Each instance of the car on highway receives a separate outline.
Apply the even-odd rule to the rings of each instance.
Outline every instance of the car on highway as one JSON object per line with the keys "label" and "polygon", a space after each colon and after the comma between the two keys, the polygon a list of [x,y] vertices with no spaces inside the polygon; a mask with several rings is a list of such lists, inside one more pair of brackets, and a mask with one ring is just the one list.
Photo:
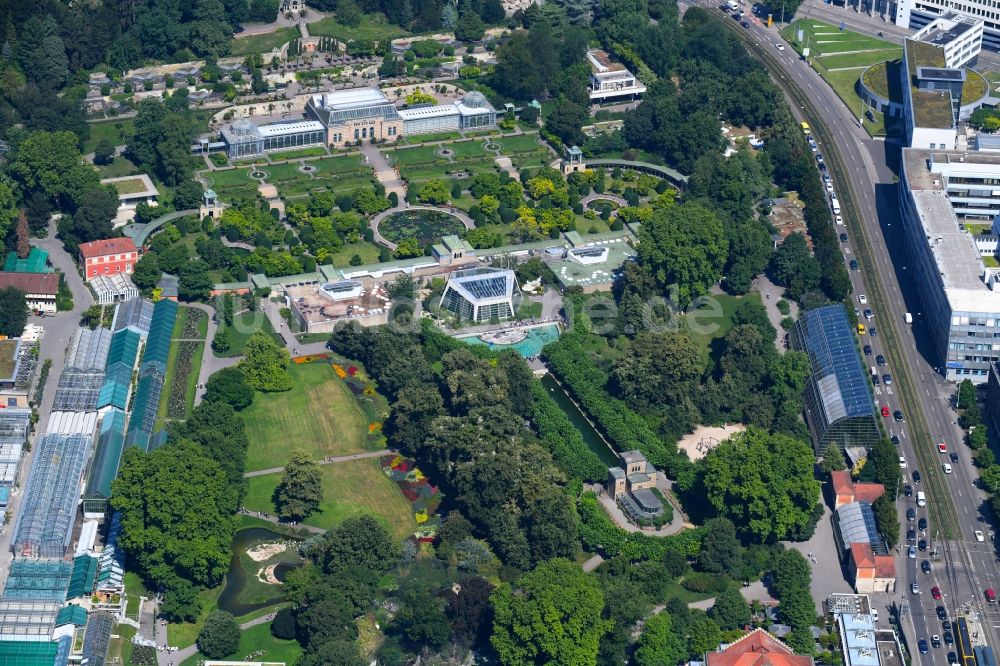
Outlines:
{"label": "car on highway", "polygon": [[859,294],[858,296],[858,300],[860,304],[865,305],[868,303],[867,295],[863,294]]}
{"label": "car on highway", "polygon": [[[890,414],[889,408],[886,406],[882,406],[881,411],[882,416],[887,418]],[[905,466],[902,463],[901,461],[901,466]],[[901,460],[902,462],[902,457]]]}
{"label": "car on highway", "polygon": [[856,327],[856,328],[858,335],[863,336],[867,333],[865,324],[861,323],[858,323]]}
{"label": "car on highway", "polygon": [[894,420],[898,422],[900,422],[904,421],[903,413],[899,410],[896,410],[893,414]]}
{"label": "car on highway", "polygon": [[[918,642],[918,649],[921,654],[925,654],[929,652],[928,642],[925,638],[921,638]],[[914,586],[916,585],[914,582]]]}
{"label": "car on highway", "polygon": [[943,630],[942,639],[946,645],[951,646],[954,641],[952,632],[947,628]]}
{"label": "car on highway", "polygon": [[784,51],[786,49],[785,48],[782,44],[778,43],[775,43],[775,47],[780,51]]}
{"label": "car on highway", "polygon": [[864,317],[869,320],[873,318],[874,316],[872,309],[866,308],[863,312]]}
{"label": "car on highway", "polygon": [[823,174],[822,179],[824,183],[828,183],[832,182],[832,181],[831,177],[827,174]]}
{"label": "car on highway", "polygon": [[957,656],[955,652],[948,652],[947,657],[948,664],[958,666],[958,660]]}
{"label": "car on highway", "polygon": [[976,541],[980,542],[984,542],[985,538],[984,533],[980,530],[976,530],[975,529],[974,534]]}
{"label": "car on highway", "polygon": [[923,573],[927,574],[931,574],[931,565],[929,560],[924,559],[921,563],[921,569]]}
{"label": "car on highway", "polygon": [[947,620],[947,611],[943,605],[936,606],[936,611],[937,615],[940,620]]}
{"label": "car on highway", "polygon": [[917,542],[917,547],[919,551],[926,551],[928,546],[926,539],[922,539]]}
{"label": "car on highway", "polygon": [[881,383],[880,382],[878,375],[872,375],[872,382],[873,386],[877,386]]}
{"label": "car on highway", "polygon": [[842,226],[844,223],[843,218],[840,214],[835,216],[835,221],[838,226]]}
{"label": "car on highway", "polygon": [[856,271],[859,269],[859,265],[857,261],[858,260],[852,259],[849,264],[851,270]]}
{"label": "car on highway", "polygon": [[952,474],[953,470],[953,469],[950,463],[945,463],[941,466],[945,474]]}
{"label": "car on highway", "polygon": [[892,435],[890,439],[893,444],[898,447],[900,444],[900,440],[898,436],[896,435]]}
{"label": "car on highway", "polygon": [[935,634],[936,635],[932,635],[931,639],[931,643],[932,647],[936,648],[940,648],[941,646],[941,640],[939,636]]}
{"label": "car on highway", "polygon": [[911,528],[907,530],[906,535],[906,540],[909,541],[916,541],[916,531]]}
{"label": "car on highway", "polygon": [[883,375],[883,383],[887,385],[891,385],[892,383],[892,379],[891,375],[887,373]]}
{"label": "car on highway", "polygon": [[[931,589],[931,594],[934,600],[941,600],[942,596],[940,588],[937,586],[933,586]],[[933,638],[932,641],[933,643]]]}
{"label": "car on highway", "polygon": [[915,483],[920,483],[921,479],[921,476],[919,472],[920,471],[914,470],[912,474],[912,478]]}
{"label": "car on highway", "polygon": [[928,525],[928,523],[926,517],[921,517],[917,522],[917,528],[921,530],[926,530]]}
{"label": "car on highway", "polygon": [[909,507],[906,512],[907,521],[912,522],[916,520],[916,511],[914,507]]}
{"label": "car on highway", "polygon": [[955,452],[953,452],[949,454],[949,458],[953,464],[959,462],[959,455]]}
{"label": "car on highway", "polygon": [[917,553],[915,547],[911,544],[908,549],[908,558],[911,559],[916,559]]}
{"label": "car on highway", "polygon": [[912,486],[908,484],[904,486],[904,496],[907,497],[911,497],[913,494],[913,490]]}
{"label": "car on highway", "polygon": [[872,337],[876,337],[877,335],[876,327],[872,326],[870,327],[869,328],[869,333]]}
{"label": "car on highway", "polygon": [[880,354],[876,356],[876,362],[878,366],[886,366],[887,364],[885,357]]}
{"label": "car on highway", "polygon": [[866,356],[870,356],[872,353],[872,348],[871,346],[866,344],[863,348],[864,354]]}
{"label": "car on highway", "polygon": [[848,235],[845,233],[841,233],[839,237],[841,242],[844,243],[848,242]]}
{"label": "car on highway", "polygon": [[939,452],[940,453],[947,453],[947,446],[945,442],[940,442],[937,444],[937,448]]}
{"label": "car on highway", "polygon": [[992,588],[988,588],[984,591],[984,595],[988,603],[994,603],[996,600],[996,593]]}
{"label": "car on highway", "polygon": [[834,188],[831,182],[827,182],[825,186],[828,193],[829,194],[834,194]]}
{"label": "car on highway", "polygon": [[747,29],[749,29],[750,25],[749,22],[744,20],[745,21],[741,21],[741,26]]}

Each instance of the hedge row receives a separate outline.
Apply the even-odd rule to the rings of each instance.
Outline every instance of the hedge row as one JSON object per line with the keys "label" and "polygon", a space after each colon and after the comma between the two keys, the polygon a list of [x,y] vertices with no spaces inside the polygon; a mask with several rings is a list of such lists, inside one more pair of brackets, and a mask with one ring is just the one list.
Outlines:
{"label": "hedge row", "polygon": [[661,537],[651,536],[640,532],[634,533],[628,532],[615,525],[599,502],[595,493],[589,491],[582,494],[577,503],[577,510],[579,518],[578,532],[585,549],[590,552],[600,552],[609,557],[613,557],[621,554],[633,561],[644,560],[661,560],[667,548],[673,548],[690,558],[697,556],[700,550],[705,528],[701,527],[685,530],[673,535]]}
{"label": "hedge row", "polygon": [[579,342],[576,333],[566,333],[558,340],[546,346],[543,351],[543,355],[550,368],[569,389],[573,395],[583,406],[619,451],[640,450],[653,465],[668,472],[672,471],[677,445],[669,446],[655,434],[646,421],[623,401],[609,395],[605,388],[607,377],[591,360]]}
{"label": "hedge row", "polygon": [[542,440],[552,455],[555,463],[569,478],[577,478],[591,482],[602,482],[607,474],[607,466],[603,464],[597,455],[586,445],[580,432],[576,429],[562,410],[549,395],[541,383],[536,381],[532,384],[533,397],[532,410],[530,418]]}

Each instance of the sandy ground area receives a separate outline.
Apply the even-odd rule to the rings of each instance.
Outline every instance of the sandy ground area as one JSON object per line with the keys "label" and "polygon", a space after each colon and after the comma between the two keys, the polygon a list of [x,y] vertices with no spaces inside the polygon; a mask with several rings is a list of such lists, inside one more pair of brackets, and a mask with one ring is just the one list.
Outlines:
{"label": "sandy ground area", "polygon": [[685,451],[691,460],[701,459],[712,447],[736,433],[743,432],[747,427],[742,424],[731,424],[724,427],[712,426],[700,426],[692,433],[681,439],[678,443],[678,448]]}
{"label": "sandy ground area", "polygon": [[287,546],[282,543],[265,543],[254,546],[246,551],[248,556],[253,560],[257,562],[263,562],[287,550]]}

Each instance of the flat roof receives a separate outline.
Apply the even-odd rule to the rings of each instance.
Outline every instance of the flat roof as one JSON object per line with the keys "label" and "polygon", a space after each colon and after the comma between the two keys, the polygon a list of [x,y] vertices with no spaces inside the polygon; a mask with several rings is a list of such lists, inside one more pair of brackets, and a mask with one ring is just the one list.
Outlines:
{"label": "flat roof", "polygon": [[125,199],[142,197],[157,196],[159,193],[149,176],[145,174],[138,174],[127,176],[103,179],[99,180],[102,185],[112,185],[118,191],[119,199]]}
{"label": "flat roof", "polygon": [[420,118],[440,117],[454,115],[459,113],[455,106],[451,104],[445,105],[426,106],[415,108],[398,109],[398,113],[401,118],[405,120],[410,120]]}
{"label": "flat roof", "polygon": [[588,50],[586,55],[592,70],[596,74],[617,71],[627,71],[625,67],[620,63],[612,61],[609,55],[605,51],[598,49]]}
{"label": "flat roof", "polygon": [[907,38],[904,42],[904,58],[907,63],[914,120],[917,127],[950,129],[954,127],[954,118],[950,93],[943,91],[919,90],[916,84],[919,68],[946,68],[944,51],[942,47]]}
{"label": "flat roof", "polygon": [[1000,178],[1000,155],[953,151],[933,151],[910,148],[903,148],[904,175],[925,235],[925,242],[930,246],[949,304],[954,311],[985,312],[1000,312],[1000,293],[989,288],[983,279],[984,266],[972,235],[962,227],[947,195],[945,174],[932,171],[931,165],[947,170],[950,174],[991,172]]}
{"label": "flat roof", "polygon": [[914,35],[914,38],[926,43],[942,46],[948,45],[976,26],[978,22],[975,18],[961,15],[953,12],[949,12],[940,16]]}
{"label": "flat roof", "polygon": [[297,121],[286,123],[277,123],[269,124],[258,127],[261,135],[266,138],[267,137],[281,136],[311,131],[325,131],[325,126],[317,121]]}
{"label": "flat roof", "polygon": [[607,257],[603,262],[583,264],[568,257],[555,259],[547,262],[558,280],[565,286],[582,286],[608,284],[613,282],[616,273],[625,263],[636,256],[636,252],[623,236],[615,239],[596,240],[582,245],[575,245],[572,249],[578,251],[583,251],[591,249],[604,249],[608,251]]}
{"label": "flat roof", "polygon": [[361,89],[335,91],[314,95],[312,99],[314,103],[332,111],[343,110],[364,106],[390,103],[384,93],[378,88],[359,88]]}

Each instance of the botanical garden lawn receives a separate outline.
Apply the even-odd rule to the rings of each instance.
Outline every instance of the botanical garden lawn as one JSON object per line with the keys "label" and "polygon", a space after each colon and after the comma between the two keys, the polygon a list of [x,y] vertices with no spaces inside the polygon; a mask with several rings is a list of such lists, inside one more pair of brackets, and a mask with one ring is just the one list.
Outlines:
{"label": "botanical garden lawn", "polygon": [[242,356],[248,339],[256,330],[261,329],[280,344],[284,344],[265,315],[257,312],[244,312],[235,316],[231,334],[231,344],[230,351],[225,354],[215,354],[219,356],[230,357]]}
{"label": "botanical garden lawn", "polygon": [[389,23],[380,15],[367,14],[362,16],[361,21],[358,26],[349,26],[339,23],[331,16],[308,25],[309,33],[313,36],[325,36],[337,38],[345,43],[354,40],[362,41],[369,40],[389,40],[406,36],[408,32],[397,26]]}
{"label": "botanical garden lawn", "polygon": [[331,455],[342,455],[366,451],[368,421],[349,388],[336,375],[332,367],[324,362],[299,365],[292,364],[289,371],[292,376],[292,389],[286,392],[269,394],[257,393],[251,406],[243,412],[250,444],[248,449],[246,469],[250,471],[285,466],[293,449],[303,449],[316,459]]}
{"label": "botanical garden lawn", "polygon": [[[350,517],[369,514],[379,520],[396,538],[401,539],[412,534],[416,526],[412,507],[400,491],[397,485],[384,474],[378,458],[340,462],[322,466],[324,497],[319,510],[302,522],[328,530]],[[248,489],[243,504],[248,510],[275,513],[272,495],[281,478],[281,473],[248,478]]]}
{"label": "botanical garden lawn", "polygon": [[333,255],[332,265],[337,268],[345,268],[350,266],[350,260],[354,255],[358,255],[362,260],[362,265],[370,265],[378,262],[379,257],[382,247],[372,243],[361,241],[361,242],[350,244],[345,244],[338,252]]}
{"label": "botanical garden lawn", "polygon": [[269,33],[260,34],[241,38],[234,38],[231,42],[231,55],[236,56],[269,52],[296,38],[298,34],[297,28],[291,27],[283,27]]}
{"label": "botanical garden lawn", "polygon": [[315,157],[329,155],[323,146],[312,146],[298,149],[272,153],[268,155],[269,159],[274,162],[291,159]]}
{"label": "botanical garden lawn", "polygon": [[[261,661],[294,664],[304,652],[296,640],[282,640],[273,637],[270,632],[270,623],[261,623],[241,632],[240,644],[236,653],[227,656],[224,660],[235,661],[243,660],[249,654],[263,652],[254,657],[253,661]],[[182,662],[182,666],[194,666],[205,659],[199,652]]]}

